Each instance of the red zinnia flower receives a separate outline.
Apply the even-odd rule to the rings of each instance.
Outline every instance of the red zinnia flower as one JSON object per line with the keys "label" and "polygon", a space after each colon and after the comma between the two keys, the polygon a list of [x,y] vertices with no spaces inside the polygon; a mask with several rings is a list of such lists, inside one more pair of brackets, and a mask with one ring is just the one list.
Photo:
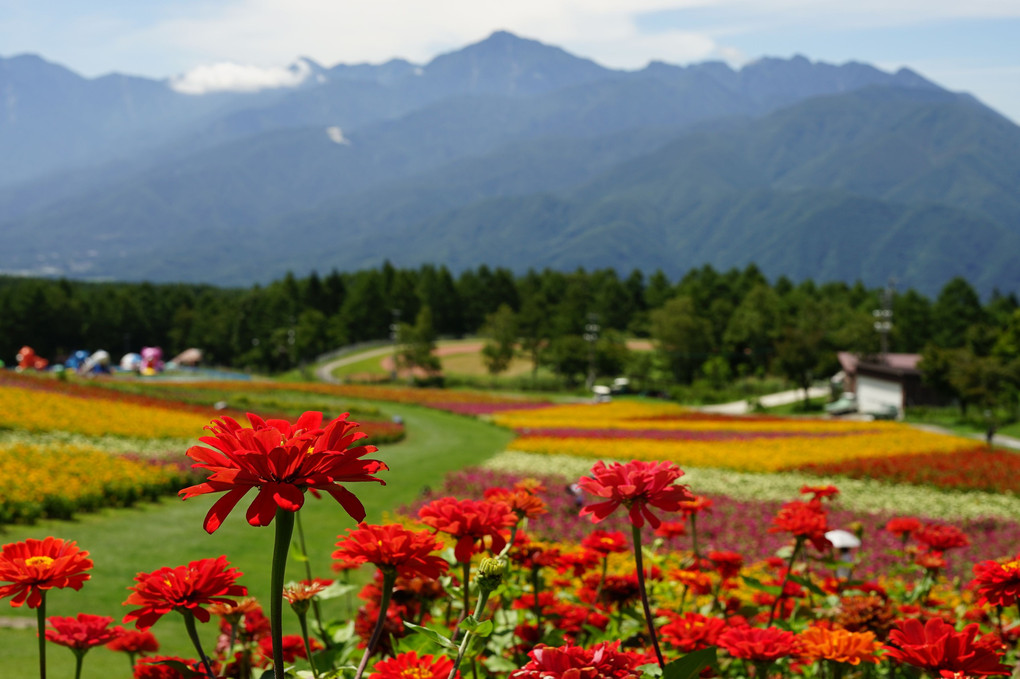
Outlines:
{"label": "red zinnia flower", "polygon": [[906,664],[934,672],[962,673],[969,676],[1009,675],[1012,668],[999,662],[999,655],[995,649],[995,642],[986,642],[975,638],[980,627],[975,623],[968,625],[960,632],[941,618],[931,618],[925,625],[915,618],[903,620],[889,633],[889,645],[885,646],[886,655]]}
{"label": "red zinnia flower", "polygon": [[693,499],[682,502],[680,506],[680,510],[683,515],[688,518],[704,512],[710,512],[714,503],[710,498],[703,496],[694,496]]}
{"label": "red zinnia flower", "polygon": [[889,520],[885,526],[885,530],[894,534],[902,538],[907,536],[920,530],[922,525],[919,519],[912,517],[897,517]]}
{"label": "red zinnia flower", "polygon": [[969,538],[958,528],[952,525],[928,524],[915,533],[915,538],[931,550],[943,552],[949,549],[967,547],[970,543]]}
{"label": "red zinnia flower", "polygon": [[[407,651],[389,659],[383,660],[377,663],[367,679],[446,679],[453,668],[453,661],[443,656],[434,656],[430,654],[425,654],[419,657],[415,651]],[[454,677],[460,677],[459,671]]]}
{"label": "red zinnia flower", "polygon": [[185,675],[170,665],[160,664],[166,661],[173,661],[187,666],[193,672],[187,676],[201,678],[207,676],[201,663],[192,659],[185,659],[174,656],[154,656],[147,658],[141,658],[134,668],[134,679],[184,679]]}
{"label": "red zinnia flower", "polygon": [[612,553],[623,553],[629,551],[626,535],[620,531],[605,531],[597,528],[581,540],[581,546],[590,550],[596,553],[601,557],[605,557]]}
{"label": "red zinnia flower", "polygon": [[796,538],[810,540],[817,550],[822,551],[831,545],[824,535],[828,528],[826,512],[819,502],[813,502],[792,501],[784,504],[773,519],[769,532],[788,532]]}
{"label": "red zinnia flower", "polygon": [[215,604],[233,604],[231,597],[247,595],[245,586],[234,584],[241,573],[235,568],[229,568],[225,555],[214,559],[202,559],[175,568],[165,567],[151,573],[138,573],[135,578],[137,584],[129,589],[131,593],[123,605],[138,605],[142,607],[125,614],[124,622],[136,621],[136,628],[150,628],[159,618],[173,610],[193,614],[201,623],[210,620],[210,613],[203,606]]}
{"label": "red zinnia flower", "polygon": [[154,652],[159,649],[159,643],[150,630],[131,629],[118,626],[114,628],[117,636],[106,644],[107,648],[113,651],[125,652],[131,654]]}
{"label": "red zinnia flower", "polygon": [[598,497],[605,498],[605,501],[583,507],[579,516],[591,515],[594,523],[600,522],[622,505],[627,508],[630,522],[639,529],[647,521],[655,529],[662,523],[647,507],[651,506],[669,512],[679,512],[683,502],[693,501],[696,497],[685,487],[674,482],[685,473],[673,463],[664,461],[652,462],[634,460],[626,463],[615,462],[608,466],[602,461],[596,462],[592,469],[592,477],[583,477],[577,482],[584,490]]}
{"label": "red zinnia flower", "polygon": [[666,539],[671,539],[677,537],[684,536],[686,533],[686,526],[684,522],[664,521],[656,528],[654,532],[656,536]]}
{"label": "red zinnia flower", "polygon": [[662,626],[660,630],[663,640],[683,653],[687,653],[717,645],[719,636],[728,626],[726,621],[722,618],[708,617],[695,612],[689,612],[675,618]]}
{"label": "red zinnia flower", "polygon": [[0,582],[8,582],[13,584],[0,586],[0,598],[12,596],[11,607],[20,607],[27,599],[28,608],[37,608],[42,602],[44,592],[49,589],[70,587],[78,591],[91,576],[86,571],[92,568],[93,562],[87,558],[89,553],[79,549],[73,541],[69,542],[53,537],[48,537],[43,540],[31,539],[21,542],[4,545],[0,554]]}
{"label": "red zinnia flower", "polygon": [[736,577],[739,573],[743,565],[744,560],[742,555],[736,552],[728,551],[712,551],[708,553],[708,558],[724,580]]}
{"label": "red zinnia flower", "polygon": [[363,456],[378,449],[373,445],[349,447],[366,434],[352,431],[359,425],[346,420],[346,413],[320,429],[322,413],[306,412],[293,425],[283,420],[263,420],[254,414],[247,415],[252,428],[243,427],[230,417],[215,421],[206,428],[214,435],[201,437],[201,441],[212,447],[192,446],[186,454],[196,461],[193,468],[203,468],[213,472],[205,482],[179,491],[183,500],[202,494],[228,491],[209,510],[204,523],[207,532],[213,533],[245,494],[254,488],[260,489],[249,508],[246,517],[251,526],[268,526],[279,509],[295,512],[303,506],[305,490],[328,492],[357,521],[364,520],[365,510],[360,501],[342,483],[384,481],[372,475],[388,467],[378,460],[362,460]]}
{"label": "red zinnia flower", "polygon": [[832,498],[836,497],[839,493],[839,491],[834,485],[818,486],[809,486],[805,485],[800,490],[800,494],[808,494],[812,495],[811,500],[820,501],[821,499]]}
{"label": "red zinnia flower", "polygon": [[506,545],[507,537],[502,531],[516,524],[517,517],[504,502],[461,500],[450,497],[444,497],[431,502],[420,509],[418,515],[422,522],[438,531],[450,534],[457,539],[455,550],[455,557],[460,563],[469,562],[473,554],[487,548],[498,554]]}
{"label": "red zinnia flower", "polygon": [[1010,606],[1017,602],[1020,595],[1020,561],[1015,560],[1004,564],[993,561],[984,561],[974,565],[975,578],[972,584],[976,587],[980,598],[978,603],[986,603],[1003,607]]}
{"label": "red zinnia flower", "polygon": [[527,654],[532,658],[524,667],[511,673],[509,679],[638,679],[640,673],[636,667],[644,662],[642,657],[618,651],[619,642],[608,643],[602,642],[589,649],[571,645],[559,647],[538,646]]}
{"label": "red zinnia flower", "polygon": [[55,616],[47,618],[47,623],[53,628],[45,630],[45,638],[49,641],[69,648],[75,651],[84,652],[93,647],[105,644],[116,638],[119,632],[108,627],[113,620],[111,617],[80,613],[77,617],[63,617]]}
{"label": "red zinnia flower", "polygon": [[442,544],[431,534],[426,531],[412,531],[399,524],[380,526],[362,523],[355,529],[347,529],[347,537],[341,536],[336,546],[340,548],[333,553],[333,558],[361,564],[370,562],[382,570],[395,570],[398,575],[409,578],[419,575],[435,580],[448,569],[448,562],[432,552],[442,549]]}
{"label": "red zinnia flower", "polygon": [[771,662],[797,653],[798,649],[797,637],[794,633],[774,627],[759,628],[746,626],[728,628],[718,636],[718,645],[726,650],[731,656],[757,662]]}

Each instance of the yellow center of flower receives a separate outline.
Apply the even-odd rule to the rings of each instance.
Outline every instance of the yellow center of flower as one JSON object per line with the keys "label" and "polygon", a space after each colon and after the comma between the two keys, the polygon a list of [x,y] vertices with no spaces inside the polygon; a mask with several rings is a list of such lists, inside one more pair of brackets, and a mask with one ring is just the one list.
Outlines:
{"label": "yellow center of flower", "polygon": [[401,671],[400,676],[409,679],[430,679],[433,675],[431,671],[425,669],[414,667],[416,668],[406,668]]}
{"label": "yellow center of flower", "polygon": [[1020,571],[1020,560],[1015,560],[1003,564],[1003,569],[1009,571]]}
{"label": "yellow center of flower", "polygon": [[54,559],[50,557],[41,555],[27,558],[25,562],[27,566],[49,567],[54,561]]}

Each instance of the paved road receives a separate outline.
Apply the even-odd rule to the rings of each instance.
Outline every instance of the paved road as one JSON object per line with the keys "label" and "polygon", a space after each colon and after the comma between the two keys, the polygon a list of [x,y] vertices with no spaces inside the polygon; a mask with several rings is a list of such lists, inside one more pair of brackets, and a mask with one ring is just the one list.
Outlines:
{"label": "paved road", "polygon": [[391,355],[393,352],[393,346],[385,346],[373,350],[361,352],[357,352],[351,355],[338,358],[323,364],[316,368],[316,377],[323,382],[332,383],[340,383],[341,381],[332,374],[337,368],[369,358],[380,356]]}

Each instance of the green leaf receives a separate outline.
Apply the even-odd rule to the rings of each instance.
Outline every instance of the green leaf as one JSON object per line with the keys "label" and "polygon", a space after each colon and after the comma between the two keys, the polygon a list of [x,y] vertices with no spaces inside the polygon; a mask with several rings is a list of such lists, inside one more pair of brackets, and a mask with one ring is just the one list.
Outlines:
{"label": "green leaf", "polygon": [[489,619],[482,622],[473,630],[473,634],[479,637],[486,638],[492,633],[494,627],[492,619]]}
{"label": "green leaf", "polygon": [[417,633],[422,634],[441,646],[451,649],[457,649],[456,645],[448,638],[429,628],[420,626],[404,621],[405,626]]}
{"label": "green leaf", "polygon": [[742,579],[750,588],[768,593],[776,596],[780,595],[782,591],[779,586],[771,585],[766,585],[756,578],[746,575],[741,575]]}
{"label": "green leaf", "polygon": [[665,665],[663,672],[663,679],[697,679],[703,669],[710,666],[717,667],[717,650],[714,646],[689,653],[684,656]]}
{"label": "green leaf", "polygon": [[458,625],[458,627],[468,632],[474,632],[480,623],[473,615],[467,615]]}

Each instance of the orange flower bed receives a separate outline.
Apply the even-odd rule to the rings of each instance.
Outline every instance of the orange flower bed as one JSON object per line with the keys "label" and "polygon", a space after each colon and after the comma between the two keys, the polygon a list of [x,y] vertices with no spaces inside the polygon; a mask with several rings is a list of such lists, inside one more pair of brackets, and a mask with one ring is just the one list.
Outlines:
{"label": "orange flower bed", "polygon": [[174,467],[131,460],[85,446],[15,444],[0,447],[0,523],[31,522],[40,518],[71,518],[75,513],[110,506],[127,506],[143,499],[154,499],[162,494],[176,491],[187,474]]}

